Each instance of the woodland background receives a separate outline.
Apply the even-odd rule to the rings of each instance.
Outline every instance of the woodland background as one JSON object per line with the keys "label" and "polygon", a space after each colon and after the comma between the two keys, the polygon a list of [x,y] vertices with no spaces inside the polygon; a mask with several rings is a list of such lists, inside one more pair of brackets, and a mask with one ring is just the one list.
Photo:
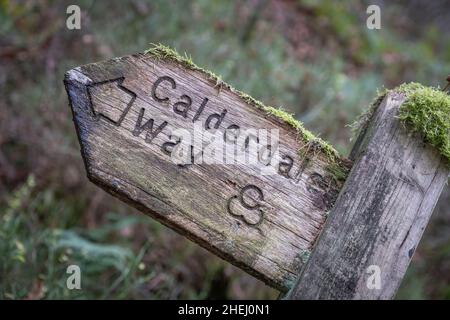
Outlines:
{"label": "woodland background", "polygon": [[[333,143],[344,154],[349,154],[351,131],[348,127],[367,106],[382,86],[390,88],[403,82],[416,81],[428,85],[443,86],[450,69],[450,3],[444,0],[426,1],[315,1],[307,0],[195,1],[139,0],[117,1],[16,1],[0,0],[0,299],[107,298],[173,299],[258,298],[277,298],[277,292],[151,219],[123,204],[87,181],[62,79],[65,71],[79,65],[146,50],[153,43],[162,43],[189,54],[197,64],[213,71],[235,87],[270,105],[281,106],[294,113],[310,130]],[[398,294],[398,298],[415,299],[450,299],[450,188],[446,187]],[[67,5],[78,3],[82,10],[82,30],[70,31],[65,26]],[[66,289],[66,267],[75,263],[82,268],[82,291]],[[366,29],[366,9],[369,4],[379,4],[382,11],[382,30]]]}

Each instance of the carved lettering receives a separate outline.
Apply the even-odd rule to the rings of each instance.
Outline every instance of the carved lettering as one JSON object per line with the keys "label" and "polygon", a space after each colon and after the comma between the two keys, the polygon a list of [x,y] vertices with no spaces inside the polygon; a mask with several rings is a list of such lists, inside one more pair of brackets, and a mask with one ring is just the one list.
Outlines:
{"label": "carved lettering", "polygon": [[238,125],[234,124],[233,124],[229,126],[228,126],[224,133],[224,140],[225,142],[234,144],[237,143],[240,132],[240,128]]}
{"label": "carved lettering", "polygon": [[209,100],[207,99],[209,98],[204,98],[199,108],[193,118],[192,122],[193,122],[197,121],[200,116],[202,113],[205,107]]}
{"label": "carved lettering", "polygon": [[[102,117],[119,127],[127,115],[137,96],[134,92],[122,86],[125,77],[122,77],[87,85],[88,93],[95,119]],[[273,155],[274,147],[270,144],[259,147],[260,138],[255,134],[249,133],[245,137],[240,137],[241,127],[235,124],[229,124],[223,135],[224,142],[237,146],[242,145],[242,151],[258,151],[257,160],[264,165],[270,165]],[[103,86],[116,86],[119,91],[115,94],[123,100],[128,101],[123,107],[119,117],[114,119],[108,113],[104,106],[97,106],[92,102],[93,89]],[[168,125],[168,121],[162,121],[158,126],[153,118],[144,121],[145,108],[141,108],[138,115],[132,134],[138,137],[145,130],[145,141],[150,144],[164,129]],[[246,210],[260,210],[260,204],[264,199],[261,189],[253,185],[248,185],[242,189],[239,195],[229,199],[228,208],[230,214],[235,215],[230,207],[235,198]],[[278,165],[278,174],[288,178],[293,178],[298,183],[310,160],[306,155],[300,162],[298,169],[292,177],[291,173],[295,163],[293,157],[282,153]],[[313,173],[308,178],[307,191],[316,195],[330,192],[331,187],[336,188],[335,182],[328,182],[318,173]],[[176,82],[171,76],[161,76],[154,83],[151,90],[151,94],[154,100],[160,103],[170,103],[170,96],[164,96],[161,87],[165,81],[173,91],[178,88]],[[186,119],[193,103],[192,98],[186,94],[181,94],[178,101],[173,104],[172,108],[174,113]],[[208,115],[204,124],[204,129],[218,129],[224,120],[228,109],[223,109],[221,113],[213,113]],[[169,136],[170,140],[162,143],[160,147],[164,154],[170,156],[183,139],[175,136]],[[192,118],[192,122],[196,122],[204,112],[209,101],[208,97],[204,97]],[[199,156],[204,156],[204,151],[200,150],[196,155],[192,144],[188,153],[192,165]],[[262,222],[263,214],[261,212],[259,220],[255,223],[238,214],[245,223],[252,225],[258,225]],[[247,193],[255,194],[257,201],[250,205],[251,200],[246,198]],[[260,149],[250,148],[250,143],[255,143]],[[241,138],[245,138],[243,142],[239,143]],[[212,156],[214,154],[213,150],[209,150]],[[188,166],[187,163],[181,166]],[[124,98],[128,95],[128,99]]]}
{"label": "carved lettering", "polygon": [[290,156],[286,155],[282,155],[281,158],[283,160],[279,162],[279,174],[280,174],[288,178],[290,178],[289,173],[293,166],[294,162],[293,158]]}
{"label": "carved lettering", "polygon": [[[172,153],[175,146],[176,146],[182,141],[181,138],[177,137],[176,136],[176,141],[169,141],[162,144],[161,148],[164,153],[170,156]],[[174,137],[170,136],[170,140],[171,139]]]}
{"label": "carved lettering", "polygon": [[[221,114],[214,113],[214,114],[209,115],[205,123],[205,128],[206,130],[213,129],[218,129],[224,118],[228,110],[224,109]],[[215,120],[215,122],[214,126],[211,126],[211,121],[212,121]]]}
{"label": "carved lettering", "polygon": [[[258,187],[251,184],[247,185],[241,189],[238,195],[233,196],[227,200],[227,209],[228,213],[237,218],[249,226],[257,228],[261,233],[261,230],[257,227],[264,221],[264,212],[261,208],[264,200],[264,196],[262,190]],[[241,206],[248,210],[253,211],[257,211],[258,219],[257,221],[253,221],[241,213],[236,213],[232,206],[234,201],[238,201]],[[252,195],[254,198],[256,195],[256,199],[252,199]]]}
{"label": "carved lettering", "polygon": [[166,81],[170,83],[172,88],[172,89],[176,89],[176,84],[173,78],[172,78],[168,76],[162,76],[156,80],[152,88],[152,96],[155,101],[160,102],[169,102],[169,98],[167,97],[161,98],[156,95],[156,90],[161,83],[161,82]]}
{"label": "carved lettering", "polygon": [[145,138],[146,143],[151,143],[154,138],[161,132],[168,123],[167,121],[162,122],[155,130],[154,127],[154,119],[152,119],[152,118],[148,120],[143,124],[142,123],[145,111],[145,108],[141,108],[139,115],[134,128],[133,133],[134,136],[138,136],[140,135],[142,131],[146,130],[147,132]]}
{"label": "carved lettering", "polygon": [[183,94],[180,98],[180,99],[184,99],[188,101],[181,101],[177,102],[173,105],[173,109],[175,113],[181,115],[185,118],[187,118],[188,111],[189,111],[192,104],[192,99],[187,95]]}

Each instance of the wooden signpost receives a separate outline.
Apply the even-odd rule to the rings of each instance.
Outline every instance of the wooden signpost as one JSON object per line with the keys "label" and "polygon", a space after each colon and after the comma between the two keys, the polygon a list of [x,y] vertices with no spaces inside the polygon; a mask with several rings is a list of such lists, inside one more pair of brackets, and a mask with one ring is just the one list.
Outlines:
{"label": "wooden signpost", "polygon": [[[195,66],[190,61],[162,52],[155,51],[151,54],[138,54],[78,67],[67,72],[65,82],[87,172],[89,179],[109,192],[284,293],[290,291],[289,298],[367,297],[390,298],[396,290],[390,289],[381,294],[358,294],[364,280],[365,267],[369,264],[384,263],[395,268],[388,273],[395,278],[402,276],[445,181],[446,168],[441,165],[439,156],[415,143],[412,137],[397,132],[395,125],[381,121],[384,116],[379,115],[373,129],[355,147],[354,166],[344,187],[345,175],[352,165],[351,161],[341,158],[328,146],[305,131],[286,115],[267,107],[222,83],[219,79]],[[252,141],[257,143],[257,162],[220,163],[211,161],[215,154],[187,147],[187,164],[174,161],[174,154],[187,140],[178,133],[193,136],[198,128],[218,132],[228,150],[250,153]],[[276,130],[277,136],[263,143],[248,129]],[[402,142],[390,145],[385,139],[399,136]],[[401,99],[385,103],[388,109],[401,103]],[[345,280],[351,277],[351,293],[345,290]],[[416,165],[417,169],[405,169],[403,163]],[[406,204],[401,203],[399,196],[410,197]],[[298,275],[306,279],[296,284]],[[401,144],[402,152],[393,149]],[[399,256],[400,266],[394,263]],[[261,158],[263,148],[267,156]],[[333,207],[332,215],[324,225]],[[386,137],[381,133],[390,130]],[[275,169],[266,173],[269,166]],[[313,254],[305,267],[313,248]],[[328,287],[334,288],[330,295]]]}
{"label": "wooden signpost", "polygon": [[[350,156],[354,161],[353,167],[326,223],[309,261],[301,273],[299,280],[290,293],[290,298],[299,299],[390,299],[394,297],[449,175],[448,161],[441,156],[439,152],[425,143],[420,135],[411,133],[402,125],[397,117],[399,108],[405,100],[405,95],[392,91],[382,100],[367,126],[361,133],[353,148]],[[380,277],[378,284],[370,281],[375,275]]]}

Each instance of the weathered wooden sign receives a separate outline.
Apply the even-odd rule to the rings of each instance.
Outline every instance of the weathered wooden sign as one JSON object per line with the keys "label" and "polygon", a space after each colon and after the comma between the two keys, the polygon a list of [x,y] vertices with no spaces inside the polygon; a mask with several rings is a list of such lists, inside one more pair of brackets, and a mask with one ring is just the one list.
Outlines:
{"label": "weathered wooden sign", "polygon": [[[290,288],[304,263],[343,184],[342,174],[349,168],[334,150],[299,126],[292,118],[275,109],[269,108],[223,83],[212,74],[197,67],[166,48],[158,47],[148,53],[133,55],[78,67],[67,72],[65,82],[88,176],[97,185],[227,260],[283,292]],[[203,140],[206,131],[215,136],[226,150],[223,154],[209,151]],[[242,152],[245,157],[237,161],[222,158]],[[274,133],[264,140],[259,133],[264,131]],[[200,140],[194,136],[200,132]],[[256,154],[251,162],[252,152]]]}

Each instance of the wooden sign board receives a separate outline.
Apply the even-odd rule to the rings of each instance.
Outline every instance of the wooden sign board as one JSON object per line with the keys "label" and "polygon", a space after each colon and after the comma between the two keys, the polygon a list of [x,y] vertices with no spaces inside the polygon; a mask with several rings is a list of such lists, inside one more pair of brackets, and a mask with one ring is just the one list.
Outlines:
{"label": "wooden sign board", "polygon": [[[184,235],[216,254],[281,291],[287,291],[292,285],[307,257],[342,186],[342,182],[333,174],[333,162],[317,141],[307,141],[291,124],[262,108],[253,100],[211,77],[208,73],[172,58],[159,58],[151,54],[136,54],[103,62],[85,65],[66,72],[65,82],[87,172],[89,179],[112,194]],[[172,153],[180,142],[175,130],[192,133],[196,128],[223,130],[226,145],[234,144],[225,136],[231,129],[235,133],[234,140],[248,128],[278,131],[276,170],[270,174],[261,174],[262,170],[268,166],[267,162],[224,164],[207,162],[203,153],[203,162],[197,163],[198,153],[192,152],[189,157],[194,163],[182,164],[173,161]],[[334,164],[343,168],[342,159],[336,158]],[[244,149],[252,139],[246,137]]]}

